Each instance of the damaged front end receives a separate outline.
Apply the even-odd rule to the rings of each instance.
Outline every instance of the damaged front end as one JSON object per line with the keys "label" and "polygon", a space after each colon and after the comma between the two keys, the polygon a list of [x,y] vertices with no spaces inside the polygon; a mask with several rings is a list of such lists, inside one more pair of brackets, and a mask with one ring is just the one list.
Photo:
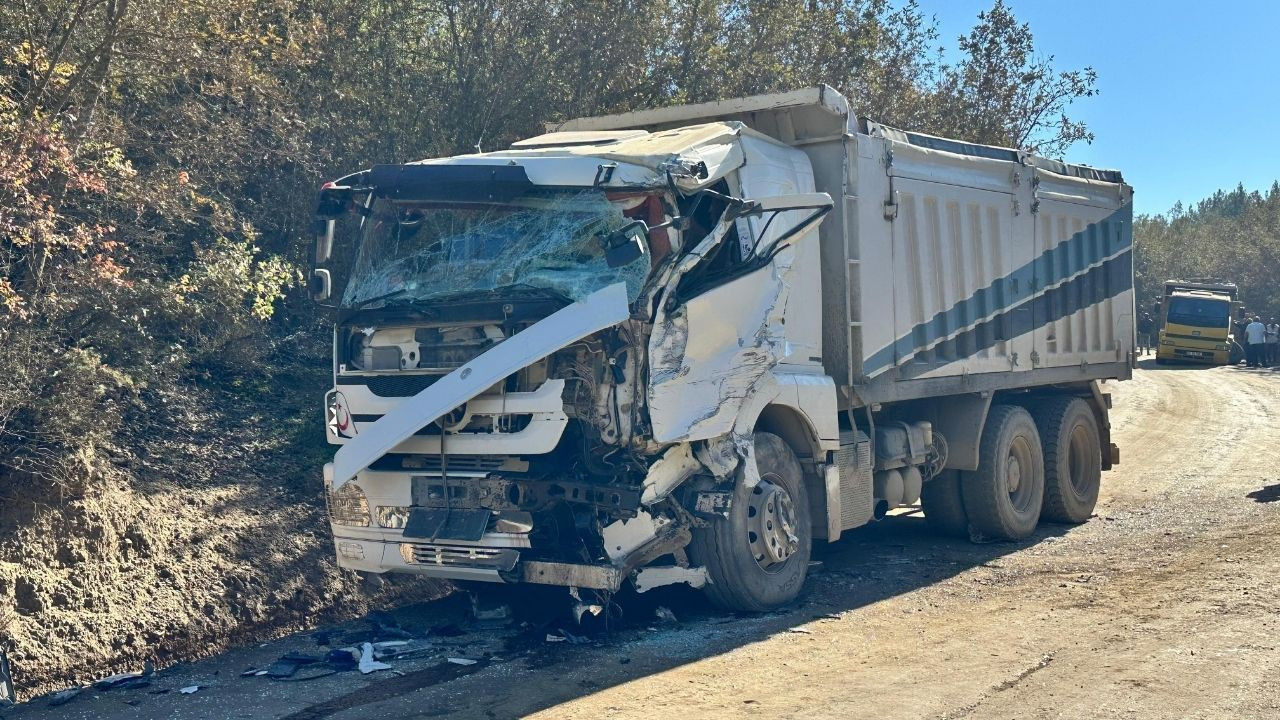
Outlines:
{"label": "damaged front end", "polygon": [[[360,227],[360,247],[347,264],[335,330],[335,384],[325,400],[329,440],[341,447],[325,470],[326,497],[340,566],[361,571],[417,573],[453,579],[537,583],[613,592],[630,580],[641,591],[678,581],[699,587],[709,581],[705,568],[693,567],[685,551],[696,529],[725,515],[735,484],[752,483],[751,428],[738,422],[751,393],[784,354],[780,318],[786,304],[789,245],[815,226],[831,202],[824,194],[743,201],[696,163],[668,163],[650,184],[609,187],[610,177],[634,177],[601,163],[590,187],[546,188],[507,168],[487,182],[472,171],[371,171],[322,195],[319,258],[332,255],[333,220],[354,215]],[[749,236],[747,218],[779,217],[771,233]],[[328,274],[316,286],[332,291]]]}

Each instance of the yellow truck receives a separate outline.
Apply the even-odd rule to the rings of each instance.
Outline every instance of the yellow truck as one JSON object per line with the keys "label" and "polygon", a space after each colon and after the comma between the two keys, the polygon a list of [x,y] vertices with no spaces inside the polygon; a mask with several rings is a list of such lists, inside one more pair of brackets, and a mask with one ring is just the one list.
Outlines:
{"label": "yellow truck", "polygon": [[1164,293],[1157,310],[1159,325],[1156,363],[1185,362],[1214,365],[1222,365],[1239,362],[1242,351],[1233,334],[1233,319],[1244,310],[1238,299],[1238,287],[1232,283],[1205,280],[1179,281],[1169,280],[1164,285]]}

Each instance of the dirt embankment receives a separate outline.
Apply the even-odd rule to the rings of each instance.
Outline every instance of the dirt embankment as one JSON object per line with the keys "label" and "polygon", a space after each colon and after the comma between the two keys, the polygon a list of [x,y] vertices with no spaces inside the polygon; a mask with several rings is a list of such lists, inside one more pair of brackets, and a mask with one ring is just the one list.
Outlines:
{"label": "dirt embankment", "polygon": [[85,482],[76,488],[51,487],[33,478],[8,477],[0,481],[0,647],[8,655],[21,698],[154,663],[158,667],[211,655],[234,645],[255,642],[322,621],[359,615],[372,607],[439,596],[442,587],[422,580],[375,588],[336,568],[324,519],[319,468],[332,451],[324,445],[318,410],[324,373],[306,373],[287,387],[231,385],[218,389],[191,390],[199,396],[165,398],[155,405],[169,408],[166,418],[142,418],[130,446],[83,458]]}

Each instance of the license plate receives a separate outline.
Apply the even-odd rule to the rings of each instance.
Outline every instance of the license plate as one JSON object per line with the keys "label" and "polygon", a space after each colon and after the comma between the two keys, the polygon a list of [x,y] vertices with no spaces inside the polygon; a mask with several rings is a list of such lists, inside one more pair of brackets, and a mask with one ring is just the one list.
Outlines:
{"label": "license plate", "polygon": [[1201,358],[1212,357],[1212,353],[1208,352],[1198,351],[1182,351],[1181,355],[1182,354],[1188,357]]}

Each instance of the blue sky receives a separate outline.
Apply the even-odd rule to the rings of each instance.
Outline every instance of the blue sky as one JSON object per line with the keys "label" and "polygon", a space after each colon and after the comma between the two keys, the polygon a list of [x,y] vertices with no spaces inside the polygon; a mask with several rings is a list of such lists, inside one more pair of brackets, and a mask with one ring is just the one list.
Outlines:
{"label": "blue sky", "polygon": [[[1077,102],[1068,113],[1087,122],[1097,137],[1091,145],[1077,144],[1067,153],[1067,160],[1122,170],[1135,191],[1135,211],[1142,213],[1165,212],[1179,199],[1186,204],[1243,181],[1246,188],[1266,190],[1280,174],[1280,2],[1247,1],[1199,2],[1164,0],[1158,2],[1077,0],[1068,3],[1043,0],[1005,0],[1019,20],[1030,23],[1037,47],[1064,70],[1092,66],[1099,74],[1100,95]],[[974,25],[977,13],[990,7],[994,0],[920,0],[922,10],[937,17],[941,43],[949,49],[948,58],[955,58],[956,38]],[[874,108],[858,109],[874,117]]]}

